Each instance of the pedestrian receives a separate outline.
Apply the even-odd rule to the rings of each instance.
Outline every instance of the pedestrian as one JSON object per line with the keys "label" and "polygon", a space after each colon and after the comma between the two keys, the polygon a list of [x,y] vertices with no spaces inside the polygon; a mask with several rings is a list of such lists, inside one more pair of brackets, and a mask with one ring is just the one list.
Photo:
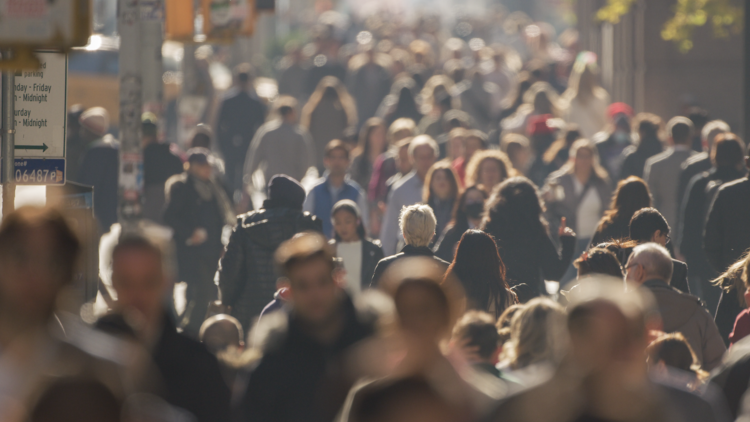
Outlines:
{"label": "pedestrian", "polygon": [[727,346],[735,342],[730,340],[735,323],[738,321],[738,316],[743,313],[747,306],[747,302],[745,298],[745,294],[747,287],[746,281],[750,275],[750,263],[749,254],[746,252],[722,274],[710,282],[715,286],[721,289],[721,294],[718,305],[715,312],[715,321],[721,335]]}
{"label": "pedestrian", "polygon": [[389,126],[400,118],[408,118],[415,122],[419,122],[423,116],[420,110],[420,103],[419,88],[414,80],[410,77],[404,76],[394,81],[389,94],[382,101],[377,111],[376,116],[382,118]]}
{"label": "pedestrian", "polygon": [[169,178],[183,172],[183,161],[172,150],[172,144],[167,142],[160,142],[157,136],[157,119],[153,113],[144,113],[141,126],[142,132],[143,164],[143,217],[163,225],[162,219],[166,202],[165,193],[165,184]]}
{"label": "pedestrian", "polygon": [[449,137],[451,142],[455,139],[461,141],[461,154],[453,160],[452,165],[458,176],[462,187],[466,186],[466,173],[467,167],[474,155],[480,152],[488,149],[488,143],[486,135],[482,132],[477,130],[471,131],[461,128],[456,128],[450,131]]}
{"label": "pedestrian", "polygon": [[[213,179],[225,189],[230,200],[234,203],[239,202],[236,201],[226,178],[226,167],[225,162],[214,150],[215,148],[213,139],[214,135],[213,131],[210,126],[203,124],[199,124],[195,127],[190,143],[190,148],[202,148],[208,151],[208,160],[213,170]],[[252,208],[252,204],[249,200],[247,206]]]}
{"label": "pedestrian", "polygon": [[607,109],[607,116],[609,120],[608,127],[592,137],[592,141],[596,144],[598,150],[602,165],[607,171],[613,181],[618,181],[622,170],[623,161],[625,157],[622,152],[635,143],[632,132],[632,126],[633,110],[629,105],[620,102],[611,104]]}
{"label": "pedestrian", "polygon": [[629,228],[630,222],[633,216],[639,209],[652,207],[650,192],[647,185],[641,178],[635,176],[631,176],[619,182],[613,195],[609,208],[599,222],[590,244],[594,246],[614,240],[623,239],[629,237]]}
{"label": "pedestrian", "polygon": [[380,235],[384,252],[386,256],[394,255],[398,249],[398,245],[402,237],[398,227],[398,219],[403,207],[421,203],[423,199],[424,184],[428,171],[436,161],[439,154],[438,146],[433,139],[425,135],[416,136],[410,143],[408,151],[413,170],[394,185],[389,195]]}
{"label": "pedestrian", "polygon": [[380,246],[366,237],[360,210],[356,203],[350,200],[341,200],[335,204],[331,212],[335,236],[330,242],[335,251],[335,256],[342,259],[344,268],[346,272],[345,278],[347,291],[353,296],[355,296],[369,287],[371,281],[378,262],[385,257]]}
{"label": "pedestrian", "polygon": [[711,170],[712,166],[712,162],[710,156],[714,142],[717,136],[724,133],[731,132],[730,126],[725,122],[721,120],[714,120],[707,123],[700,132],[703,146],[703,151],[696,154],[691,157],[685,162],[680,174],[678,189],[678,199],[681,205],[684,200],[684,196],[688,194],[688,186],[693,177],[703,172]]}
{"label": "pedestrian", "polygon": [[293,179],[285,175],[278,175],[270,179],[268,187],[268,198],[259,210],[238,216],[236,225],[231,235],[224,254],[220,262],[218,273],[218,283],[223,304],[231,308],[230,314],[239,320],[244,327],[251,327],[254,319],[274,297],[277,290],[277,276],[271,263],[273,254],[280,244],[297,234],[306,231],[314,231],[322,233],[322,222],[316,217],[302,211],[305,194],[304,188]]}
{"label": "pedestrian", "polygon": [[147,349],[157,370],[163,386],[162,396],[169,404],[188,412],[197,422],[230,421],[230,391],[222,377],[217,359],[201,343],[178,332],[174,322],[168,314],[164,299],[171,293],[171,284],[166,273],[161,250],[146,238],[127,236],[119,240],[112,253],[112,283],[118,298],[114,312],[99,319],[96,323],[97,328],[135,341]]}
{"label": "pedestrian", "polygon": [[680,375],[690,374],[684,385],[684,387],[692,391],[698,390],[708,379],[709,373],[702,369],[694,351],[685,337],[681,333],[677,332],[662,335],[650,343],[646,351],[650,372],[658,374],[660,376],[667,376],[676,369]]}
{"label": "pedestrian", "polygon": [[446,277],[456,277],[463,285],[467,298],[467,308],[487,312],[497,320],[509,306],[518,302],[515,293],[510,288],[505,278],[506,268],[497,250],[497,246],[491,236],[479,230],[468,230],[463,235],[456,249],[455,257],[448,270]]}
{"label": "pedestrian", "polygon": [[323,232],[329,240],[334,237],[332,221],[329,217],[334,205],[341,200],[347,199],[355,202],[363,213],[365,221],[369,221],[367,197],[361,187],[347,176],[347,172],[350,166],[350,152],[347,146],[339,140],[332,140],[326,147],[324,160],[326,171],[323,178],[310,190],[303,205],[303,210],[317,217],[323,222]]}
{"label": "pedestrian", "polygon": [[[387,134],[388,146],[387,150],[378,157],[373,165],[373,170],[369,185],[368,194],[370,201],[384,206],[387,201],[389,190],[387,182],[397,175],[396,181],[411,171],[411,164],[408,158],[408,146],[412,137],[416,135],[417,130],[414,121],[410,119],[399,119],[389,126]],[[403,153],[405,148],[407,153]],[[403,159],[404,155],[407,159]]]}
{"label": "pedestrian", "polygon": [[67,179],[72,180],[77,180],[77,176],[86,146],[83,142],[81,135],[82,126],[80,124],[80,117],[86,109],[80,104],[74,104],[68,108],[67,116],[66,139],[66,149]]}
{"label": "pedestrian", "polygon": [[106,110],[100,107],[88,108],[80,117],[81,129],[81,139],[86,145],[82,161],[75,181],[93,187],[95,191],[93,208],[101,231],[108,232],[112,224],[118,222],[118,194],[119,172],[119,142],[106,133],[109,129],[109,116]]}
{"label": "pedestrian", "polygon": [[711,154],[713,165],[711,170],[694,176],[688,186],[681,209],[681,214],[678,240],[681,244],[679,249],[690,269],[689,274],[691,285],[697,287],[696,292],[707,304],[710,309],[716,309],[719,300],[720,290],[710,284],[710,280],[716,278],[718,274],[711,265],[702,246],[705,227],[705,223],[710,206],[721,185],[742,178],[746,173],[746,168],[744,164],[744,142],[735,135],[728,132],[717,135],[712,147]]}
{"label": "pedestrian", "polygon": [[365,191],[369,191],[369,186],[375,164],[379,156],[388,150],[388,145],[386,135],[387,128],[381,118],[370,118],[365,122],[360,131],[359,144],[352,152],[352,163],[349,172],[351,178],[359,184]]}
{"label": "pedestrian", "polygon": [[[603,215],[611,195],[609,180],[606,170],[600,166],[597,147],[590,141],[586,139],[582,139],[575,142],[572,146],[568,163],[556,172],[550,175],[542,193],[547,209],[547,220],[550,224],[553,234],[564,217],[577,234],[577,245],[573,256],[577,256],[587,250],[596,231],[597,223]],[[575,268],[571,266],[560,281],[564,283],[575,278]]]}
{"label": "pedestrian", "polygon": [[561,246],[560,252],[550,237],[547,223],[544,219],[542,201],[536,188],[528,179],[521,177],[513,177],[502,183],[494,192],[485,208],[486,212],[480,229],[491,235],[495,238],[501,258],[506,266],[508,284],[516,289],[520,302],[524,303],[532,298],[543,294],[546,290],[543,284],[544,280],[560,280],[572,261],[576,242],[576,235],[563,221],[558,230]]}
{"label": "pedestrian", "polygon": [[181,174],[173,176],[166,182],[166,208],[164,212],[164,221],[173,231],[173,236],[176,248],[179,280],[187,283],[186,300],[187,304],[181,325],[190,336],[197,338],[200,327],[205,318],[209,303],[217,299],[217,291],[213,280],[223,248],[222,235],[225,225],[233,226],[235,222],[235,213],[224,190],[213,178],[206,150],[194,149],[189,151],[187,170]]}
{"label": "pedestrian", "polygon": [[242,185],[243,164],[252,141],[257,131],[266,119],[267,109],[256,93],[253,85],[254,77],[252,67],[248,64],[239,64],[234,71],[234,80],[235,84],[225,95],[220,104],[216,124],[218,145],[225,160],[227,179],[231,192],[241,189]]}
{"label": "pedestrian", "polygon": [[331,422],[340,410],[353,383],[358,377],[347,364],[359,346],[375,332],[375,320],[357,309],[350,298],[337,284],[333,255],[324,237],[320,234],[302,233],[279,245],[273,260],[288,287],[293,304],[291,312],[279,311],[265,317],[261,325],[265,338],[259,338],[253,346],[262,348],[263,357],[251,373],[241,395],[238,420]]}
{"label": "pedestrian", "polygon": [[507,179],[516,175],[516,172],[506,154],[497,150],[485,150],[476,153],[469,162],[466,169],[466,186],[477,186],[484,190],[488,195],[492,193],[495,187]]}
{"label": "pedestrian", "polygon": [[274,104],[274,109],[278,111],[279,118],[275,118],[264,124],[257,132],[247,153],[244,170],[243,183],[249,186],[252,176],[261,167],[267,184],[275,174],[286,174],[299,181],[304,178],[309,168],[316,166],[316,156],[315,147],[310,135],[304,128],[296,124],[297,118],[297,101],[291,97],[281,96]]}
{"label": "pedestrian", "polygon": [[434,164],[427,174],[424,185],[423,202],[432,208],[437,222],[435,243],[452,219],[456,209],[461,192],[458,181],[458,177],[455,173],[450,163],[451,162],[443,161]]}
{"label": "pedestrian", "polygon": [[605,248],[600,247],[596,247],[588,250],[582,254],[579,258],[574,261],[574,265],[578,272],[577,279],[580,280],[585,277],[597,275],[602,275],[614,277],[620,279],[624,277],[622,266],[617,257],[613,252]]}
{"label": "pedestrian", "polygon": [[697,297],[686,294],[670,287],[669,283],[672,276],[672,260],[667,249],[655,243],[647,243],[637,246],[632,252],[625,268],[627,273],[626,280],[651,292],[655,297],[661,318],[664,332],[679,332],[683,334],[690,344],[703,368],[709,371],[717,367],[721,362],[726,348],[712,317],[702,306],[700,301]]}
{"label": "pedestrian", "polygon": [[649,186],[653,199],[654,207],[662,212],[670,226],[676,226],[678,212],[680,204],[677,203],[677,192],[681,167],[684,162],[694,154],[689,144],[692,142],[693,124],[688,118],[678,116],[671,119],[667,126],[667,131],[670,135],[670,147],[664,152],[648,159],[644,168],[644,179]]}
{"label": "pedestrian", "polygon": [[[631,219],[629,227],[629,238],[633,244],[627,247],[648,243],[655,243],[665,248],[671,240],[670,234],[671,229],[663,215],[659,211],[654,208],[643,208],[635,213]],[[673,268],[669,282],[670,286],[687,294],[691,293],[689,284],[687,279],[688,269],[687,265],[683,262],[672,258]]]}
{"label": "pedestrian", "polygon": [[599,75],[599,69],[595,62],[587,62],[579,58],[573,66],[567,90],[564,95],[567,104],[567,108],[564,117],[567,122],[577,124],[583,136],[589,139],[605,128],[607,121],[605,114],[610,103],[610,97],[606,90],[600,86],[597,80]]}
{"label": "pedestrian", "polygon": [[451,342],[455,344],[465,344],[465,347],[476,351],[467,357],[469,362],[475,370],[487,373],[499,378],[501,376],[500,372],[496,367],[499,352],[502,346],[498,330],[495,326],[496,319],[488,313],[475,310],[470,310],[463,315],[456,324],[453,329],[451,338]]}
{"label": "pedestrian", "polygon": [[480,227],[482,220],[484,211],[485,203],[488,197],[487,192],[474,186],[466,189],[458,199],[458,205],[451,221],[439,238],[435,245],[434,250],[436,256],[448,262],[452,262],[455,254],[455,250],[458,243],[465,232],[470,229],[474,229]]}
{"label": "pedestrian", "polygon": [[371,287],[376,287],[380,282],[388,267],[402,259],[412,257],[425,257],[432,258],[437,267],[444,273],[447,270],[449,263],[439,258],[435,257],[429,246],[435,235],[436,220],[433,211],[429,206],[422,204],[418,204],[404,207],[401,211],[399,219],[400,230],[403,234],[405,245],[399,253],[388,256],[380,261],[376,267],[372,280]]}
{"label": "pedestrian", "polygon": [[633,127],[637,129],[637,134],[639,139],[638,146],[632,145],[623,151],[624,158],[619,178],[622,179],[632,176],[643,178],[646,161],[650,158],[661,153],[663,149],[661,134],[663,130],[663,122],[661,118],[651,113],[640,113],[635,116]]}
{"label": "pedestrian", "polygon": [[421,92],[423,106],[427,109],[425,115],[418,124],[419,132],[430,136],[437,140],[440,136],[445,134],[446,124],[445,114],[450,110],[454,109],[460,100],[451,95],[455,90],[453,81],[447,76],[443,75],[434,75],[427,80]]}
{"label": "pedestrian", "polygon": [[336,139],[343,139],[348,128],[357,128],[357,109],[354,101],[347,91],[342,82],[331,75],[322,79],[308,101],[302,109],[300,121],[300,126],[309,132],[312,138],[316,154],[316,163],[319,173],[323,173],[325,169],[324,164],[324,153],[329,142]]}
{"label": "pedestrian", "polygon": [[366,57],[366,62],[355,70],[350,68],[349,78],[347,84],[352,95],[355,99],[360,121],[365,121],[376,116],[378,108],[383,100],[388,94],[390,90],[392,82],[391,76],[386,68],[380,64],[377,58],[375,49],[371,47],[364,53]]}
{"label": "pedestrian", "polygon": [[288,95],[293,97],[300,101],[304,101],[305,96],[307,95],[305,83],[307,78],[307,74],[309,70],[305,62],[305,55],[300,45],[295,41],[288,41],[284,47],[285,57],[280,60],[279,67],[278,90],[280,95]]}
{"label": "pedestrian", "polygon": [[573,124],[568,124],[558,139],[554,141],[544,153],[543,158],[544,163],[547,165],[547,170],[550,174],[562,168],[565,164],[569,162],[570,154],[570,150],[575,142],[583,137],[577,125]]}

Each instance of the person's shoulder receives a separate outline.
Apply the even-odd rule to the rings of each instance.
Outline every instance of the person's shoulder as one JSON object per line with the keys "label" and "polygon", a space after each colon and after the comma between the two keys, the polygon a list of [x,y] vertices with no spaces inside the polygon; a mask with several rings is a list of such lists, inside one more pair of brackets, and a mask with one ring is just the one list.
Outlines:
{"label": "person's shoulder", "polygon": [[646,160],[646,165],[657,166],[664,162],[673,155],[673,149],[668,149],[664,151],[651,157]]}
{"label": "person's shoulder", "polygon": [[187,183],[187,173],[181,173],[169,177],[165,183],[165,190],[170,191],[173,189],[180,189],[184,187]]}
{"label": "person's shoulder", "polygon": [[684,162],[683,167],[686,169],[691,169],[694,167],[699,167],[703,165],[705,161],[710,159],[707,152],[701,152],[691,156]]}
{"label": "person's shoulder", "polygon": [[744,176],[743,178],[727,183],[721,186],[719,190],[719,195],[729,195],[734,193],[738,193],[742,191],[750,190],[750,178]]}
{"label": "person's shoulder", "polygon": [[419,184],[419,180],[416,173],[411,173],[404,176],[393,185],[392,190],[395,192],[404,193],[408,191],[413,188],[413,185]]}

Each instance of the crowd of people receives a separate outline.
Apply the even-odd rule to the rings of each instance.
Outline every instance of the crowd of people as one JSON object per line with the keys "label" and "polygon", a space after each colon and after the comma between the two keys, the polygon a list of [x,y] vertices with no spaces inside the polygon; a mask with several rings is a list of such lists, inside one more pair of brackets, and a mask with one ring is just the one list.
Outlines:
{"label": "crowd of people", "polygon": [[[321,19],[308,46],[289,45],[278,74],[280,96],[268,105],[253,91],[254,70],[248,65],[237,66],[234,86],[221,102],[214,130],[202,123],[192,133],[185,152],[157,137],[155,115],[144,115],[144,217],[172,229],[171,246],[143,236],[123,235],[111,253],[111,286],[116,298],[109,311],[89,326],[56,309],[72,281],[80,244],[61,212],[51,208],[22,208],[3,218],[0,236],[0,420],[153,421],[506,421],[654,420],[727,421],[750,416],[750,289],[750,242],[748,148],[727,124],[695,106],[667,119],[612,101],[600,82],[596,55],[578,49],[573,30],[556,36],[554,28],[516,13],[500,17],[503,25],[468,19],[447,32],[431,17],[401,27],[375,17],[343,29]],[[107,111],[96,108],[70,112],[71,180],[95,186],[95,212],[105,232],[117,219],[117,142],[107,134]],[[186,282],[186,307],[178,311],[172,300],[173,282]],[[254,210],[252,187],[261,173],[265,184],[263,204]]]}

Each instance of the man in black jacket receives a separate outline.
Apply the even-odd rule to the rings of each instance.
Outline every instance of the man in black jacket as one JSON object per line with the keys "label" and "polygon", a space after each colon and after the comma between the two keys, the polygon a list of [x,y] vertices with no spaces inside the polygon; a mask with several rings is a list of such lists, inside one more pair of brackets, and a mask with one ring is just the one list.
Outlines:
{"label": "man in black jacket", "polygon": [[289,239],[296,234],[306,231],[322,232],[321,221],[308,213],[303,213],[302,208],[305,197],[305,191],[297,181],[285,175],[278,175],[271,178],[268,187],[269,196],[260,210],[240,215],[220,263],[218,283],[223,304],[231,306],[231,315],[238,319],[243,327],[251,327],[253,318],[259,315],[265,306],[274,299],[274,294],[277,290],[277,276],[272,265],[272,256],[281,243]]}
{"label": "man in black jacket", "polygon": [[[190,412],[197,422],[229,422],[230,392],[222,377],[217,361],[202,344],[176,332],[175,324],[168,315],[164,299],[172,291],[163,267],[161,250],[146,239],[139,237],[127,237],[120,240],[112,254],[112,283],[118,297],[115,313],[101,318],[96,324],[97,328],[110,333],[134,339],[142,344],[149,350],[162,382],[159,393],[169,404]],[[134,321],[138,324],[128,325]]]}
{"label": "man in black jacket", "polygon": [[404,258],[419,256],[433,258],[435,264],[439,266],[443,272],[448,269],[449,263],[435,256],[429,246],[435,234],[436,219],[432,210],[428,205],[418,204],[402,208],[399,221],[401,230],[406,244],[400,253],[385,258],[380,261],[375,269],[370,287],[376,288],[389,266],[397,261]]}
{"label": "man in black jacket", "polygon": [[351,373],[356,368],[351,363],[355,348],[375,332],[375,317],[357,311],[349,298],[341,288],[330,248],[321,233],[301,233],[280,245],[274,259],[284,277],[293,304],[290,311],[278,311],[263,318],[259,332],[265,333],[266,337],[252,346],[263,350],[263,358],[248,379],[237,420],[260,422],[332,422],[340,410],[353,384],[362,374]]}

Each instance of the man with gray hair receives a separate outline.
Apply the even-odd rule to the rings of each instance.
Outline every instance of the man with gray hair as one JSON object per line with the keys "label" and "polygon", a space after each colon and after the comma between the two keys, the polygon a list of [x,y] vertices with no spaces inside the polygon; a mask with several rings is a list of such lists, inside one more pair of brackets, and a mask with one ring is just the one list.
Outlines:
{"label": "man with gray hair", "polygon": [[663,247],[655,243],[647,243],[635,247],[626,266],[627,275],[625,279],[629,282],[649,290],[655,297],[662,320],[662,330],[667,333],[676,332],[682,333],[688,341],[702,364],[702,368],[709,371],[719,365],[726,349],[717,327],[709,313],[702,307],[700,299],[694,296],[683,293],[673,288],[668,284],[672,274],[673,268],[672,260],[668,251]]}
{"label": "man with gray hair", "polygon": [[376,287],[388,267],[395,262],[403,258],[414,257],[432,257],[443,270],[447,270],[449,263],[435,256],[429,246],[430,243],[435,234],[436,220],[433,211],[428,205],[422,204],[418,204],[405,207],[401,211],[399,222],[400,228],[406,244],[400,253],[382,259],[377,265],[375,269],[370,287]]}
{"label": "man with gray hair", "polygon": [[389,195],[387,206],[380,235],[382,244],[382,248],[386,256],[395,254],[398,250],[398,244],[400,240],[398,221],[402,208],[423,202],[423,187],[426,176],[429,170],[439,157],[439,148],[436,142],[429,135],[419,135],[412,140],[409,147],[409,154],[413,170],[394,185]]}

